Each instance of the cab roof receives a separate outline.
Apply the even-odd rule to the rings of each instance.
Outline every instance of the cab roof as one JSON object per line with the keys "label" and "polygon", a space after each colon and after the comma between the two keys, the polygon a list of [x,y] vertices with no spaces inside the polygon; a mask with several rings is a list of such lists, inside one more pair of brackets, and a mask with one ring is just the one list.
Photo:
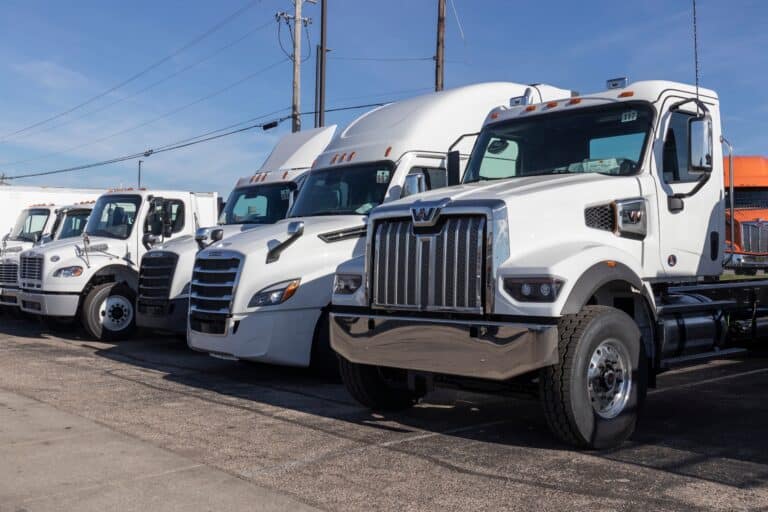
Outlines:
{"label": "cab roof", "polygon": [[334,136],[337,126],[332,124],[331,126],[311,129],[285,135],[278,142],[259,170],[253,176],[243,177],[238,180],[236,187],[240,187],[265,181],[281,181],[294,179],[304,172],[310,169],[314,161],[325,148]]}
{"label": "cab roof", "polygon": [[[332,165],[381,160],[398,160],[403,153],[413,151],[445,153],[460,135],[479,131],[489,111],[496,106],[508,104],[511,98],[524,94],[526,89],[533,86],[509,82],[489,82],[460,87],[423,95],[378,107],[360,116],[335,137],[324,152],[319,156],[314,168],[326,167]],[[559,96],[566,97],[570,95],[570,91],[548,87],[559,92]]]}
{"label": "cab roof", "polygon": [[[734,156],[734,187],[768,187],[768,157],[760,156]],[[728,157],[723,158],[724,178],[725,187],[729,187],[730,175]]]}

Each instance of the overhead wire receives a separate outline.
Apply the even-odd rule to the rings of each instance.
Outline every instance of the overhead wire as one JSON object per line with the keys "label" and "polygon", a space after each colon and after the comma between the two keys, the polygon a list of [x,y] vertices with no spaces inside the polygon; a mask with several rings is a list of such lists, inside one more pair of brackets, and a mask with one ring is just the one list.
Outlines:
{"label": "overhead wire", "polygon": [[82,119],[105,110],[133,98],[166,82],[210,60],[214,57],[228,49],[238,44],[259,31],[265,29],[274,22],[270,21],[251,30],[240,36],[234,40],[218,48],[200,59],[196,60],[152,83],[128,95],[89,111],[74,117],[70,117],[64,122],[43,128],[39,130],[31,130],[12,138],[25,138],[35,134],[43,133],[60,128],[80,119]]}
{"label": "overhead wire", "polygon": [[[142,151],[128,154],[96,162],[66,168],[31,172],[10,176],[3,175],[2,180],[11,180],[52,175],[80,171],[144,157],[145,158],[157,154],[176,150],[211,141],[236,134],[281,123],[292,118],[290,114],[275,120],[252,124],[222,132],[226,127],[215,130],[196,136]],[[325,112],[336,112],[348,110],[354,110],[385,105],[388,102],[379,102],[331,108]],[[301,116],[312,115],[317,112],[310,111],[300,113]],[[252,119],[267,118],[271,114],[265,114]],[[236,126],[245,122],[230,125]]]}
{"label": "overhead wire", "polygon": [[0,136],[0,142],[9,137],[37,127],[67,115],[94,102],[131,83],[164,64],[208,37],[236,18],[255,6],[260,0],[249,0],[247,3],[203,33],[197,36],[187,43],[160,59],[120,82],[76,105],[56,114],[16,130]]}
{"label": "overhead wire", "polygon": [[37,161],[49,158],[94,145],[110,139],[139,129],[176,114],[193,106],[208,100],[232,89],[237,86],[250,80],[286,62],[288,59],[282,59],[247,75],[221,88],[195,100],[175,108],[151,119],[144,121],[140,123],[112,133],[103,137],[34,158],[11,162],[5,162],[0,164],[6,166],[15,165]]}

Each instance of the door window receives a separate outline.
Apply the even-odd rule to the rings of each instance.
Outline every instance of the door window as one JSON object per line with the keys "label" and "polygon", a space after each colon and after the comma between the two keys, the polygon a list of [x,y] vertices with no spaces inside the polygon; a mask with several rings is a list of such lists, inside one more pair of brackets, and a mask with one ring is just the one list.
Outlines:
{"label": "door window", "polygon": [[675,183],[693,182],[698,180],[698,175],[692,175],[688,173],[689,164],[688,159],[688,141],[689,135],[688,131],[689,121],[693,118],[692,114],[680,112],[672,112],[669,124],[665,136],[663,148],[662,171],[663,178],[665,182],[670,184]]}

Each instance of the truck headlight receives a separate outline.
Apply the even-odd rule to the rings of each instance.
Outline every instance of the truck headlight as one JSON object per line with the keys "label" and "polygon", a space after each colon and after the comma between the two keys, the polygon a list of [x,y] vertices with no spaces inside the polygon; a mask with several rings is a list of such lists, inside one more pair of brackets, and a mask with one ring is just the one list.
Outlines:
{"label": "truck headlight", "polygon": [[334,293],[346,295],[350,295],[356,292],[360,287],[362,283],[362,276],[354,274],[336,274],[334,281]]}
{"label": "truck headlight", "polygon": [[522,302],[554,302],[557,298],[564,282],[559,279],[551,277],[522,277],[520,278],[503,278],[504,288],[515,300]]}
{"label": "truck headlight", "polygon": [[294,279],[274,284],[254,294],[249,302],[248,307],[257,307],[281,304],[293,296],[299,287],[300,279]]}
{"label": "truck headlight", "polygon": [[83,272],[83,268],[80,266],[72,266],[68,267],[63,267],[57,270],[53,273],[53,277],[77,277],[81,276]]}

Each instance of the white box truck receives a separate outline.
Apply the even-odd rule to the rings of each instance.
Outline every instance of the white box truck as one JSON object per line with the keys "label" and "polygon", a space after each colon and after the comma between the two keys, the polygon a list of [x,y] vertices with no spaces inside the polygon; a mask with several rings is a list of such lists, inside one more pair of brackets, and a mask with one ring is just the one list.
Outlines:
{"label": "white box truck", "polygon": [[51,204],[37,204],[24,209],[19,213],[15,226],[4,236],[0,245],[0,306],[17,306],[19,255],[24,251],[38,245],[59,239],[79,236],[83,229],[88,216],[93,205],[93,201],[82,201],[74,205],[58,206]]}
{"label": "white box truck", "polygon": [[34,186],[23,186],[0,184],[0,238],[11,231],[16,224],[19,214],[22,210],[34,204],[53,205],[65,205],[83,201],[94,200],[104,193],[107,189],[77,188]]}
{"label": "white box truck", "polygon": [[216,193],[197,193],[167,190],[123,189],[104,193],[95,203],[84,232],[80,238],[55,241],[21,253],[19,273],[19,305],[24,312],[60,319],[80,319],[87,332],[96,339],[105,340],[123,339],[131,334],[135,324],[135,301],[138,284],[138,268],[141,257],[154,244],[184,236],[192,237],[199,226],[215,224],[218,212],[218,197]]}
{"label": "white box truck", "polygon": [[213,242],[225,239],[231,235],[274,223],[285,217],[296,193],[303,183],[312,164],[329,143],[336,129],[334,125],[328,127],[306,130],[289,134],[281,138],[259,170],[251,176],[240,179],[230,194],[220,215],[218,225],[200,228],[194,237],[180,237],[154,248],[143,256],[140,267],[137,306],[137,326],[184,334],[186,333],[190,286],[195,258],[198,251]]}
{"label": "white box truck", "polygon": [[[459,170],[452,174],[446,171],[446,155],[452,144],[468,153],[472,141],[461,135],[479,130],[487,113],[492,107],[522,94],[530,86],[499,82],[478,84],[425,95],[387,105],[366,113],[354,121],[333,140],[310,172],[286,220],[215,243],[197,255],[191,289],[188,341],[189,347],[218,357],[251,360],[285,365],[326,367],[337,359],[328,349],[326,308],[330,303],[333,274],[338,263],[363,252],[368,213],[376,206],[415,192],[426,182],[435,188],[459,181]],[[570,97],[570,91],[542,85],[530,88],[541,99]]]}
{"label": "white box truck", "polygon": [[529,390],[540,398],[549,427],[558,438],[577,447],[604,448],[618,445],[632,433],[647,390],[659,372],[675,365],[721,356],[764,334],[768,281],[719,281],[726,261],[722,140],[719,98],[714,91],[670,81],[614,82],[602,92],[556,101],[530,102],[491,113],[477,139],[461,186],[438,190],[379,207],[370,214],[365,254],[338,267],[329,324],[332,348],[341,356],[341,375],[352,396],[369,408],[386,410],[409,408],[435,385],[499,392]]}

